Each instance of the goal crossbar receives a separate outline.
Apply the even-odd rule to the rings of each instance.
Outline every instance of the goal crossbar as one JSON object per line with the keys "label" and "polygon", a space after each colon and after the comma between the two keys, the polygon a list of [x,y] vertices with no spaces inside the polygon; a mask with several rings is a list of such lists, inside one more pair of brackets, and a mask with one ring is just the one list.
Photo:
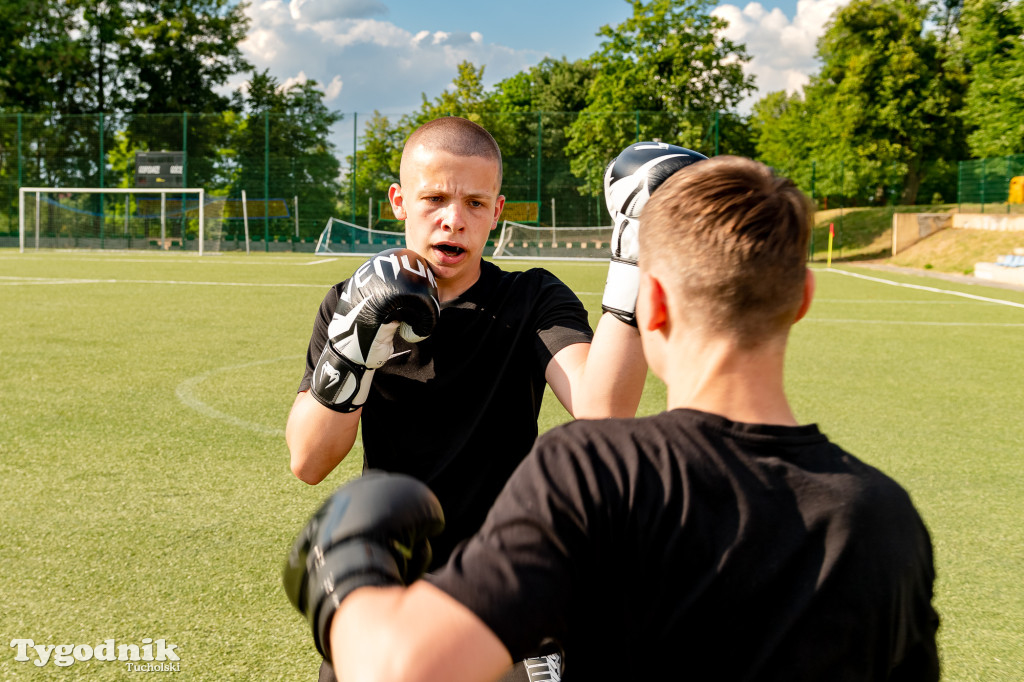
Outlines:
{"label": "goal crossbar", "polygon": [[[55,193],[79,193],[122,194],[160,195],[163,205],[167,195],[180,195],[185,194],[198,195],[198,255],[203,256],[203,244],[205,235],[204,226],[204,218],[205,190],[201,188],[98,188],[76,187],[20,187],[19,192],[19,252],[24,253],[26,231],[25,216],[25,200],[26,194],[34,194],[36,198],[36,204],[38,208],[40,195]],[[39,225],[37,220],[35,227],[37,240],[36,248],[38,248]],[[162,214],[161,220],[165,219]]]}

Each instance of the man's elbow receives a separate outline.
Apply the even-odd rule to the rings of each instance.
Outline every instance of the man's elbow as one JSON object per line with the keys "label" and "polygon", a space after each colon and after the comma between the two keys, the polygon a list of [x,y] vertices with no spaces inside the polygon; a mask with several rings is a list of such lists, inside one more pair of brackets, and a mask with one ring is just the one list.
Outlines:
{"label": "man's elbow", "polygon": [[290,466],[291,472],[300,480],[310,485],[315,485],[319,483],[326,477],[325,473],[318,470],[311,465],[308,460],[298,458],[293,455],[291,459]]}
{"label": "man's elbow", "polygon": [[311,449],[300,442],[296,442],[292,439],[288,439],[288,445],[290,453],[290,470],[296,478],[310,485],[315,485],[321,482],[329,472],[324,471]]}

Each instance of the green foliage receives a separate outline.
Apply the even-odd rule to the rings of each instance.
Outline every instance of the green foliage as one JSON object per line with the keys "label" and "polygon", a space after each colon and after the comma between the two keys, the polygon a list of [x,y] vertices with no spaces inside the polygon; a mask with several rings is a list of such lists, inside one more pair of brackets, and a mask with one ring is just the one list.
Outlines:
{"label": "green foliage", "polygon": [[[598,34],[606,39],[590,60],[595,69],[595,76],[587,94],[587,106],[569,128],[568,152],[572,160],[572,172],[584,181],[584,191],[594,194],[601,192],[603,167],[626,145],[639,139],[659,138],[686,146],[699,147],[706,143],[707,123],[717,111],[733,109],[754,88],[753,79],[743,74],[742,65],[750,59],[745,48],[718,35],[727,24],[709,13],[713,3],[709,0],[631,0],[633,15],[617,27],[603,26]],[[639,111],[661,113],[641,119],[632,113]],[[608,115],[613,112],[624,112],[620,116]]]}
{"label": "green foliage", "polygon": [[238,197],[244,188],[249,197],[282,197],[288,200],[297,195],[306,216],[324,221],[336,213],[339,188],[340,165],[329,137],[330,127],[342,119],[341,114],[328,109],[323,102],[323,92],[318,89],[316,81],[307,81],[284,88],[267,71],[254,73],[246,93],[236,93],[236,104],[244,113],[239,126],[231,133],[231,146],[235,151],[235,171],[230,193]]}
{"label": "green foliage", "polygon": [[158,0],[146,3],[76,0],[48,3],[35,0],[0,0],[0,97],[0,110],[68,115],[99,112],[149,113],[222,111],[229,101],[215,92],[233,74],[249,68],[238,47],[247,30],[246,3],[227,0]]}
{"label": "green foliage", "polygon": [[964,57],[970,71],[970,83],[962,116],[966,124],[973,129],[968,137],[972,152],[978,157],[1009,155],[1024,152],[1024,48],[1021,38],[1024,33],[1024,3],[1001,0],[967,0],[964,4],[960,25]]}
{"label": "green foliage", "polygon": [[964,80],[933,32],[925,30],[926,8],[908,0],[856,0],[835,12],[818,44],[818,56],[823,66],[800,95],[770,94],[755,104],[754,128],[757,132],[759,155],[768,162],[790,172],[806,190],[812,173],[821,181],[813,188],[816,194],[851,196],[872,203],[915,203],[922,183],[938,170],[948,175],[949,161],[963,157],[963,134],[955,115],[962,98]]}

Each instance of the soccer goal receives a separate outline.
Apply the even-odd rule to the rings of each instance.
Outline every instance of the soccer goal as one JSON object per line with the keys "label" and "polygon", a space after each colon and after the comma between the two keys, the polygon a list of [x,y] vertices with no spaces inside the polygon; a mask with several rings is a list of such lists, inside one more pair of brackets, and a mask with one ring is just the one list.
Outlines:
{"label": "soccer goal", "polygon": [[87,188],[21,187],[19,191],[19,251],[24,252],[29,232],[33,234],[34,248],[84,248],[107,249],[156,248],[197,248],[199,255],[203,255],[206,237],[205,222],[205,190],[200,188],[153,189],[149,188]]}
{"label": "soccer goal", "polygon": [[386,249],[406,246],[404,233],[369,229],[349,222],[330,217],[316,244],[315,253],[344,255],[349,254],[373,254]]}
{"label": "soccer goal", "polygon": [[578,260],[607,260],[609,253],[614,226],[581,227],[537,227],[506,220],[503,224],[493,254],[493,258],[516,258]]}

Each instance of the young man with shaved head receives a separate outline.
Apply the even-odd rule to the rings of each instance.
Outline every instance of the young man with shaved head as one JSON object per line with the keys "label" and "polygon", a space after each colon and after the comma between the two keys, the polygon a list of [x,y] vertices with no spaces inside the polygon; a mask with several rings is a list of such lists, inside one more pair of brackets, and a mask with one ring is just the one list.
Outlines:
{"label": "young man with shaved head", "polygon": [[437,500],[418,480],[376,472],[340,488],[311,520],[294,545],[283,575],[287,595],[312,624],[314,640],[346,681],[495,680],[511,661],[547,642],[564,651],[564,681],[662,679],[855,682],[938,681],[937,616],[931,604],[934,576],[930,535],[907,494],[896,482],[829,441],[816,425],[799,423],[783,389],[783,367],[790,330],[807,312],[815,286],[805,262],[812,207],[796,186],[760,163],[722,156],[677,171],[658,188],[640,216],[640,286],[636,312],[645,358],[667,386],[667,411],[646,418],[577,421],[543,434],[502,491],[479,533],[457,548],[444,568],[416,582],[423,546],[444,521]]}
{"label": "young man with shaved head", "polygon": [[[647,372],[636,327],[622,311],[604,314],[592,332],[584,306],[567,286],[546,270],[505,271],[484,259],[485,247],[503,209],[501,152],[491,135],[475,122],[449,116],[429,122],[410,135],[403,150],[399,183],[391,186],[389,196],[396,218],[405,221],[407,253],[381,254],[328,292],[319,310],[308,351],[306,370],[285,429],[294,475],[313,485],[324,479],[352,449],[361,422],[364,467],[408,474],[429,485],[443,502],[447,522],[444,533],[434,541],[432,568],[443,565],[454,547],[478,529],[495,498],[538,435],[537,419],[546,384],[571,416],[592,418],[635,415]],[[421,263],[429,270],[426,282],[408,274]],[[368,318],[367,309],[376,309],[378,299],[391,312]],[[360,350],[351,339],[361,334],[367,339]],[[390,302],[395,295],[405,296],[401,307]],[[388,293],[368,290],[380,284]],[[369,307],[355,304],[372,298]]]}

